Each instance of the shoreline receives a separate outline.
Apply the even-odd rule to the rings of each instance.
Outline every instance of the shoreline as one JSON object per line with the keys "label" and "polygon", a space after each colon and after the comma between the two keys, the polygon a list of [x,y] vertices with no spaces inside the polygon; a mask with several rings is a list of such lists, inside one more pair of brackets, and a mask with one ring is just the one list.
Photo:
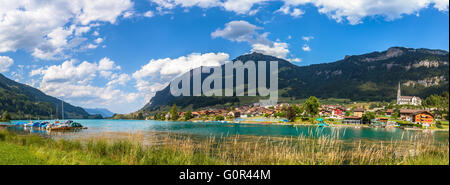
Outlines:
{"label": "shoreline", "polygon": [[[266,125],[282,125],[289,126],[287,125],[296,126],[317,126],[317,124],[307,123],[285,122],[282,123],[278,122],[269,122],[247,121],[233,121],[229,120],[219,121],[215,121],[209,120],[205,121],[201,120],[184,121],[180,121],[176,120],[178,121],[166,121],[167,122],[174,122],[181,123],[185,122],[196,123],[217,123],[238,124],[245,124]],[[389,128],[393,128],[406,130],[421,131],[429,131],[433,132],[437,131],[450,132],[450,129],[441,128],[443,129],[435,128],[435,129],[413,128],[409,128],[391,127],[387,127]],[[330,123],[328,127],[342,127],[363,128],[373,128],[368,125],[364,124],[334,124]],[[163,121],[163,122],[166,120],[139,120],[119,119],[99,119],[102,120],[107,120],[128,121]],[[12,121],[30,121],[28,120],[11,120],[10,124],[0,124],[0,128],[1,127],[11,126]],[[73,119],[76,120],[99,120],[97,119]],[[39,121],[37,120],[31,120],[34,121]],[[7,122],[1,122],[4,123],[9,123]],[[382,127],[376,127],[379,128],[384,128]]]}

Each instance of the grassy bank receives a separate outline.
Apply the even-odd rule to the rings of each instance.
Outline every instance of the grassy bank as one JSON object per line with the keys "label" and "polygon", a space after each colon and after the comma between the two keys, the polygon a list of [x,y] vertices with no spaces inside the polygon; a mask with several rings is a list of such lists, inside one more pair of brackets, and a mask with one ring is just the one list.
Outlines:
{"label": "grassy bank", "polygon": [[347,164],[351,165],[374,164],[399,165],[426,164],[434,164],[449,165],[449,144],[436,144],[429,137],[418,138],[390,143],[386,142],[365,142],[357,141],[349,143],[345,143],[338,139],[327,137],[321,137],[317,139],[301,137],[295,138],[278,138],[256,137],[246,140],[240,139],[241,136],[196,140],[186,136],[170,135],[159,138],[161,144],[151,145],[144,145],[132,139],[124,140],[90,139],[85,141],[75,140],[55,140],[32,135],[19,135],[0,129],[0,164],[142,164],[157,165],[198,164],[202,165],[211,164],[253,164],[324,165],[336,165]]}

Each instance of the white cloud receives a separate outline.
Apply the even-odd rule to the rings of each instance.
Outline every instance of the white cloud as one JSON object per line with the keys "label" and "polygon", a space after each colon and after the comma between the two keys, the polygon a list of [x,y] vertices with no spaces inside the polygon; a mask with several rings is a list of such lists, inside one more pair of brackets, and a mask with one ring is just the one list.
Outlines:
{"label": "white cloud", "polygon": [[[84,107],[105,107],[118,112],[124,112],[128,111],[117,105],[123,105],[133,103],[132,107],[139,106],[136,102],[140,95],[132,92],[128,93],[118,89],[117,85],[124,85],[132,78],[127,74],[119,74],[120,66],[116,65],[114,61],[106,57],[97,63],[93,62],[84,61],[80,63],[75,60],[68,60],[59,65],[54,65],[35,69],[30,72],[30,77],[39,76],[40,82],[33,83],[38,86],[38,88],[47,94],[56,97],[63,97],[64,100],[76,105]],[[98,76],[102,77],[108,81],[105,85],[101,86],[92,85],[95,80],[100,80]]]}
{"label": "white cloud", "polygon": [[266,0],[150,0],[156,4],[157,4],[159,12],[166,12],[163,10],[170,10],[178,6],[185,8],[196,7],[207,8],[220,7],[227,11],[235,12],[237,14],[255,15],[258,10],[259,5],[266,3],[272,3],[276,1],[284,3],[278,11],[294,17],[301,17],[305,12],[298,7],[303,6],[312,5],[318,8],[318,12],[326,15],[338,22],[345,20],[352,25],[362,23],[362,19],[366,17],[384,17],[388,20],[392,20],[403,17],[401,15],[415,15],[421,10],[430,7],[437,9],[440,11],[448,11],[449,4],[449,0],[349,0]]}
{"label": "white cloud", "polygon": [[43,75],[43,82],[53,82],[60,83],[71,82],[75,82],[78,84],[87,84],[96,76],[96,72],[98,68],[96,63],[90,63],[85,61],[76,66],[77,60],[69,60],[64,62],[60,65],[56,65],[50,66],[45,69],[41,68],[36,70],[32,70],[29,74],[33,76],[36,75]]}
{"label": "white cloud", "polygon": [[89,44],[85,47],[89,49],[94,49],[98,47],[98,45],[93,44]]}
{"label": "white cloud", "polygon": [[151,0],[151,1],[159,6],[159,7],[167,9],[172,9],[176,7],[176,6],[180,6],[185,8],[190,7],[197,6],[203,8],[209,8],[218,6],[222,3],[221,2],[220,0]]}
{"label": "white cloud", "polygon": [[288,53],[290,52],[288,48],[288,44],[287,43],[277,42],[272,43],[274,44],[268,45],[260,44],[256,44],[252,45],[252,47],[251,51],[254,52],[262,53],[262,54],[274,56],[279,58],[286,59]]}
{"label": "white cloud", "polygon": [[276,12],[280,12],[287,15],[290,15],[296,18],[300,17],[304,14],[306,13],[302,10],[297,8],[293,8],[292,11],[290,6],[282,6],[281,8],[276,11]]}
{"label": "white cloud", "polygon": [[178,6],[185,8],[195,7],[206,8],[221,7],[227,11],[231,11],[240,14],[246,14],[253,15],[258,11],[252,8],[256,5],[267,1],[269,0],[150,0],[158,5],[158,9],[161,11],[164,9],[172,9]]}
{"label": "white cloud", "polygon": [[122,69],[121,68],[120,66],[115,65],[115,62],[110,59],[106,57],[102,58],[99,62],[98,69],[101,71],[118,70]]}
{"label": "white cloud", "polygon": [[297,63],[302,61],[302,59],[298,58],[294,58],[289,60],[292,62],[297,62]]}
{"label": "white cloud", "polygon": [[256,4],[258,4],[267,1],[267,0],[227,0],[222,4],[225,9],[226,10],[235,12],[239,14],[245,14],[251,12],[253,12],[250,14],[254,14],[256,12],[252,11],[252,7]]}
{"label": "white cloud", "polygon": [[91,27],[99,27],[101,22],[115,23],[118,17],[124,12],[132,8],[133,4],[130,0],[99,0],[95,1],[85,0],[73,0],[69,1],[53,0],[46,1],[32,0],[27,1],[3,0],[0,7],[0,52],[17,51],[15,50],[24,49],[32,54],[36,58],[48,60],[53,60],[63,58],[67,58],[69,54],[83,42],[87,39],[81,36],[90,31]]}
{"label": "white cloud", "polygon": [[201,66],[219,66],[229,60],[229,55],[225,53],[207,53],[203,54],[197,53],[192,53],[187,56],[183,56],[173,59],[169,58],[159,59],[153,59],[149,61],[149,63],[141,67],[142,68],[131,75],[136,79],[136,87],[144,97],[144,101],[148,102],[155,93],[168,85],[168,82],[178,75],[185,73],[192,69],[197,68]]}
{"label": "white cloud", "polygon": [[117,84],[125,86],[127,82],[131,80],[130,76],[128,74],[124,74],[116,75],[118,74],[113,74],[111,78],[113,79],[106,84],[109,86],[111,86]]}
{"label": "white cloud", "polygon": [[311,40],[315,39],[314,38],[313,36],[303,36],[302,39],[308,42]]}
{"label": "white cloud", "polygon": [[124,13],[123,16],[125,18],[132,18],[134,16],[134,12],[132,11],[128,11]]}
{"label": "white cloud", "polygon": [[93,41],[98,44],[99,44],[103,42],[105,40],[102,38],[98,38]]}
{"label": "white cloud", "polygon": [[145,12],[143,16],[148,17],[153,17],[154,15],[153,11],[148,11],[146,12]]}
{"label": "white cloud", "polygon": [[302,50],[307,52],[311,51],[311,49],[309,45],[305,44],[304,44],[302,48]]}
{"label": "white cloud", "polygon": [[0,56],[0,73],[1,73],[9,71],[10,66],[12,66],[14,62],[15,61],[11,58],[7,56]]}
{"label": "white cloud", "polygon": [[256,31],[258,30],[262,30],[263,28],[254,25],[249,23],[246,21],[241,20],[239,21],[232,21],[228,23],[226,23],[224,28],[222,29],[218,29],[211,34],[212,38],[216,38],[221,37],[232,41],[241,42],[248,42],[252,44],[268,44],[271,42],[266,38],[268,33],[260,34]]}
{"label": "white cloud", "polygon": [[290,6],[294,7],[309,4],[311,4],[317,7],[319,12],[327,15],[338,22],[341,22],[346,19],[351,25],[362,23],[362,19],[366,17],[373,17],[378,16],[385,17],[386,20],[392,20],[400,18],[404,15],[408,15],[415,14],[422,9],[432,6],[440,11],[448,11],[449,2],[445,0],[354,0],[350,1],[346,0],[286,0],[284,6]]}
{"label": "white cloud", "polygon": [[221,37],[232,41],[239,42],[248,42],[252,47],[251,52],[256,52],[281,58],[286,59],[289,53],[288,44],[277,40],[276,42],[270,41],[267,37],[269,33],[266,32],[261,34],[256,31],[264,29],[257,26],[241,20],[242,21],[232,21],[226,24],[223,29],[218,29],[210,35],[214,38]]}

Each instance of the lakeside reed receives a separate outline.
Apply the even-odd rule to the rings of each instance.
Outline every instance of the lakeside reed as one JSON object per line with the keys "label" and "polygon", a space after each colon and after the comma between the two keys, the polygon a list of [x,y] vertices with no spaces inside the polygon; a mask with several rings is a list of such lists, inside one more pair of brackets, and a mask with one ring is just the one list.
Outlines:
{"label": "lakeside reed", "polygon": [[304,136],[294,137],[256,137],[247,138],[238,135],[227,137],[208,137],[204,139],[198,139],[188,136],[177,134],[158,135],[153,138],[155,142],[150,145],[141,143],[142,134],[130,134],[128,139],[111,140],[103,137],[91,138],[84,140],[75,139],[71,140],[60,139],[56,140],[33,135],[20,135],[4,130],[0,130],[0,142],[11,144],[25,148],[38,158],[49,164],[114,164],[137,165],[205,165],[213,164],[224,165],[356,165],[449,165],[449,143],[436,143],[431,137],[421,136],[416,136],[396,141],[368,141],[358,140],[347,142],[339,139],[339,133],[335,133],[329,136],[308,137]]}

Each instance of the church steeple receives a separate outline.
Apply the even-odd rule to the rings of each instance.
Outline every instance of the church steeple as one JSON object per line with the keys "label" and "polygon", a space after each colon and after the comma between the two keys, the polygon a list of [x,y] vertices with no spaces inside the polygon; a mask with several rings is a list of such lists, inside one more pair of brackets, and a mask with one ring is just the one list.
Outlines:
{"label": "church steeple", "polygon": [[401,96],[401,92],[400,83],[399,81],[398,85],[397,98],[397,102],[399,102]]}

